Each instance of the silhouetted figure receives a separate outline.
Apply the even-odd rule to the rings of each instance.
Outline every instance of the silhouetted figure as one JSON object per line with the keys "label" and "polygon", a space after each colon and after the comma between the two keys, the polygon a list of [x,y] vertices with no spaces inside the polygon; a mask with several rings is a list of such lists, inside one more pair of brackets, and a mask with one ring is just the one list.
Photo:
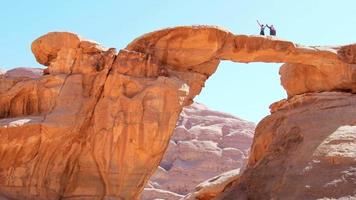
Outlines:
{"label": "silhouetted figure", "polygon": [[270,35],[272,36],[276,36],[276,30],[274,26],[273,25],[269,26],[268,25],[267,23],[266,25],[270,30]]}
{"label": "silhouetted figure", "polygon": [[265,29],[265,25],[260,23],[257,19],[257,23],[259,24],[260,28],[260,35],[265,35],[264,31]]}

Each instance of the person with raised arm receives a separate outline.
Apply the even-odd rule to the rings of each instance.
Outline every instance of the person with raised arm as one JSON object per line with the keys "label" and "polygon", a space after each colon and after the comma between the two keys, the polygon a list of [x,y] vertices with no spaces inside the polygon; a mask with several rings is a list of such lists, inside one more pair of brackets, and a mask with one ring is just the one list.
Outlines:
{"label": "person with raised arm", "polygon": [[257,19],[257,22],[260,27],[260,35],[265,35],[264,31],[265,29],[265,25],[260,23]]}
{"label": "person with raised arm", "polygon": [[269,26],[267,23],[266,25],[270,30],[270,35],[272,36],[276,36],[276,30],[274,26],[273,25]]}

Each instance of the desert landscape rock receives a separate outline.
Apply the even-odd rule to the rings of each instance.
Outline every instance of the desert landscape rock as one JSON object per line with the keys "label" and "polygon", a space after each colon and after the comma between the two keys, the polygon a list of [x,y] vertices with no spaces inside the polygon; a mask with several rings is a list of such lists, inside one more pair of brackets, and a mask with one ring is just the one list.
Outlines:
{"label": "desert landscape rock", "polygon": [[[33,68],[23,67],[19,67],[7,71],[3,73],[6,77],[10,77],[13,78],[17,77],[28,78],[40,78],[43,74],[43,69],[39,68]],[[1,75],[1,71],[0,73]]]}
{"label": "desert landscape rock", "polygon": [[356,98],[355,94],[336,92],[324,92],[296,96],[288,100],[272,106],[273,113],[258,124],[247,168],[235,183],[217,196],[216,199],[321,199],[325,198],[332,199],[351,199],[356,198]]}
{"label": "desert landscape rock", "polygon": [[144,196],[140,198],[142,199],[146,199],[159,200],[163,199],[164,200],[179,200],[183,198],[184,196],[185,195],[180,195],[176,193],[165,190],[163,190],[151,187],[145,187],[143,192],[142,195]]}
{"label": "desert landscape rock", "polygon": [[219,195],[224,192],[225,188],[227,188],[234,182],[240,179],[240,169],[236,169],[224,173],[212,178],[205,181],[196,186],[195,190],[184,197],[180,200],[199,200],[212,199],[216,198],[217,195]]}
{"label": "desert landscape rock", "polygon": [[[247,161],[255,127],[255,124],[238,118],[232,115],[212,110],[201,104],[193,103],[192,105],[184,108],[180,116],[177,126],[174,131],[167,150],[157,170],[152,176],[141,197],[141,200],[149,200],[162,198],[168,200],[175,199],[179,199],[193,190],[195,186],[209,178],[220,174],[224,172],[241,168]],[[169,192],[165,197],[157,191],[165,191]],[[168,194],[173,195],[168,198]]]}
{"label": "desert landscape rock", "polygon": [[[44,76],[35,79],[0,76],[0,197],[4,199],[138,199],[148,180],[158,166],[168,145],[182,108],[192,103],[194,98],[201,90],[209,76],[215,72],[220,60],[230,60],[236,62],[272,62],[285,63],[280,70],[281,82],[288,94],[289,99],[279,103],[272,108],[275,112],[259,124],[248,168],[229,189],[223,189],[227,198],[236,195],[233,191],[242,191],[251,199],[260,197],[261,193],[252,194],[258,185],[253,177],[274,177],[271,183],[263,188],[268,197],[282,198],[288,193],[292,197],[312,198],[321,195],[339,196],[354,195],[353,178],[341,178],[342,183],[329,181],[338,188],[325,193],[320,183],[310,183],[310,192],[296,192],[302,185],[296,185],[295,189],[282,186],[291,184],[303,176],[298,171],[314,152],[310,150],[305,158],[288,161],[290,154],[307,145],[310,136],[310,148],[323,141],[312,138],[314,134],[322,139],[333,133],[330,129],[339,130],[328,142],[342,136],[341,143],[352,140],[351,135],[355,119],[354,94],[356,90],[356,71],[353,45],[334,47],[306,47],[272,37],[237,35],[217,27],[203,26],[191,26],[165,29],[143,35],[118,52],[112,48],[106,49],[94,42],[83,39],[73,33],[63,32],[51,32],[37,39],[32,43],[32,50],[38,62],[48,67]],[[344,167],[354,166],[354,158],[349,148],[355,148],[353,141],[341,147],[330,142],[319,148],[320,155],[332,155],[341,154],[342,159],[336,159],[342,171],[335,172],[335,166],[321,162],[322,170],[312,176],[324,173],[344,173],[348,177],[353,177],[353,169]],[[330,94],[337,99],[331,100],[323,96],[324,92],[340,92]],[[311,124],[320,129],[308,133]],[[303,113],[297,109],[309,106]],[[260,169],[258,173],[252,173],[253,169]],[[335,152],[326,150],[335,147]],[[300,184],[308,183],[305,178]],[[304,97],[310,93],[313,98]],[[281,182],[281,173],[285,179]],[[346,114],[338,114],[340,110]],[[299,167],[292,169],[294,164]]]}

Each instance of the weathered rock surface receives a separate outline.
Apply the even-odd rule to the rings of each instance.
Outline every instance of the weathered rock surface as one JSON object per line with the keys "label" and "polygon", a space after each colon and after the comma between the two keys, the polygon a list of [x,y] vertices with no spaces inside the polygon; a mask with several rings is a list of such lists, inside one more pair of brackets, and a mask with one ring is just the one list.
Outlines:
{"label": "weathered rock surface", "polygon": [[[159,167],[151,178],[148,184],[150,188],[145,189],[141,198],[143,200],[151,200],[157,198],[164,198],[155,189],[168,191],[180,195],[185,195],[189,192],[199,183],[209,178],[220,174],[227,171],[242,167],[248,157],[249,149],[252,142],[253,133],[255,128],[254,124],[225,113],[214,111],[201,104],[194,103],[190,106],[183,109],[173,134],[167,150]],[[165,196],[165,200],[176,199],[174,195],[170,198]]]}
{"label": "weathered rock surface", "polygon": [[291,42],[269,37],[238,35],[234,35],[230,32],[212,27],[181,27],[162,30],[147,34],[137,39],[128,45],[127,49],[145,53],[152,55],[168,65],[168,68],[181,71],[188,70],[210,75],[216,70],[217,64],[211,64],[220,60],[230,60],[236,62],[271,62],[288,63],[281,68],[281,83],[286,90],[289,96],[310,92],[333,91],[347,91],[356,92],[356,69],[354,55],[354,45],[350,45],[339,47],[326,47],[314,46],[310,47],[298,45]]}
{"label": "weathered rock surface", "polygon": [[[268,37],[236,35],[216,27],[195,26],[171,28],[147,34],[134,41],[118,53],[113,49],[106,49],[93,42],[82,39],[73,33],[57,32],[50,33],[39,38],[32,43],[32,50],[38,62],[47,66],[46,75],[37,79],[8,78],[0,76],[0,198],[9,199],[137,199],[146,183],[157,167],[166,149],[183,106],[190,104],[195,96],[200,92],[206,80],[215,70],[220,60],[231,60],[237,62],[281,62],[286,63],[280,71],[282,84],[290,97],[309,92],[342,91],[355,93],[356,89],[356,70],[353,52],[353,45],[332,48],[312,47],[301,47],[290,42]],[[336,119],[331,125],[343,122]],[[338,194],[348,190],[346,186]],[[353,112],[351,107],[344,112]],[[348,120],[355,120],[349,114]]]}
{"label": "weathered rock surface", "polygon": [[286,101],[280,102],[272,106],[273,113],[260,122],[257,127],[247,169],[230,188],[225,188],[226,191],[221,193],[217,199],[314,199],[331,198],[338,199],[342,198],[347,199],[352,197],[356,198],[356,95],[338,92],[323,92],[296,96]]}
{"label": "weathered rock surface", "polygon": [[29,78],[40,78],[43,74],[43,69],[38,68],[34,68],[18,67],[20,68],[15,68],[7,71],[3,74],[8,78],[14,78],[18,77]]}
{"label": "weathered rock surface", "polygon": [[[79,45],[68,45],[65,41],[69,33],[53,33],[36,40],[33,45],[34,52],[39,61],[49,66],[49,74],[38,79],[1,78],[0,119],[0,194],[2,198],[15,199],[107,199],[134,199],[138,197],[150,175],[154,172],[161,159],[189,91],[187,83],[175,77],[169,78],[162,76],[146,77],[143,70],[133,71],[131,75],[120,74],[120,68],[127,67],[121,63],[130,62],[131,58],[117,56],[114,49],[103,50],[93,43],[86,41],[80,41]],[[143,62],[142,67],[148,67],[150,57],[133,52],[132,54],[142,56],[142,61],[133,59],[134,62]],[[61,41],[54,49],[52,41]],[[120,57],[120,62],[116,59]]]}
{"label": "weathered rock surface", "polygon": [[167,200],[179,200],[183,198],[185,196],[176,193],[165,190],[158,189],[153,187],[147,187],[143,189],[142,196],[144,196],[140,199],[158,200],[162,200],[160,199]]}
{"label": "weathered rock surface", "polygon": [[201,183],[196,187],[194,192],[190,193],[181,199],[184,200],[205,200],[212,199],[216,198],[216,196],[221,194],[225,189],[230,187],[232,183],[237,181],[238,180],[239,180],[240,173],[240,169],[236,169],[224,173],[205,181]]}

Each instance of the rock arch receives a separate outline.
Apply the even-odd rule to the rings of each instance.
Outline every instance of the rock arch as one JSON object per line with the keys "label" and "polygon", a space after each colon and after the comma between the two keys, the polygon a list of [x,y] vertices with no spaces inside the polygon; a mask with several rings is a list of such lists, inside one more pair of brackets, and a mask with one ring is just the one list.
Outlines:
{"label": "rock arch", "polygon": [[186,26],[166,29],[146,34],[135,40],[117,53],[115,49],[106,49],[94,42],[82,39],[74,33],[60,32],[49,33],[35,40],[32,45],[32,50],[38,62],[48,67],[45,76],[35,79],[0,77],[0,197],[15,199],[91,199],[98,198],[137,199],[149,177],[160,162],[182,107],[191,103],[193,99],[201,90],[207,78],[215,72],[220,60],[230,60],[236,62],[272,62],[285,63],[280,70],[282,84],[290,97],[303,93],[340,90],[356,92],[356,75],[354,45],[330,48],[324,47],[304,47],[291,42],[269,37],[237,35],[217,27],[205,26]]}

